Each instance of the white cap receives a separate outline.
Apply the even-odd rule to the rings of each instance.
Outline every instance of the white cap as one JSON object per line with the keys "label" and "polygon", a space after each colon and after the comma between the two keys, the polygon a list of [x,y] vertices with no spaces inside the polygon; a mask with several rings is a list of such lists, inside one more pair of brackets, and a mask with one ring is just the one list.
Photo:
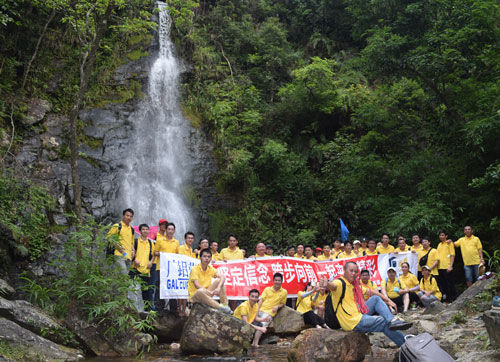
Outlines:
{"label": "white cap", "polygon": [[389,267],[387,270],[387,272],[391,270],[392,270],[397,273],[397,272],[396,268],[392,267]]}
{"label": "white cap", "polygon": [[354,240],[353,243],[353,245],[357,244],[361,244],[362,243],[358,240]]}

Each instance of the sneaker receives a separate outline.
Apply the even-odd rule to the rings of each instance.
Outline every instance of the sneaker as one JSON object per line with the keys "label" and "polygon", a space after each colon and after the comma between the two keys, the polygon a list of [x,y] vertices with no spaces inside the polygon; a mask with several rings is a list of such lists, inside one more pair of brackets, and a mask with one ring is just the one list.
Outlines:
{"label": "sneaker", "polygon": [[220,304],[218,309],[224,313],[228,314],[232,314],[232,312],[228,305],[224,305]]}
{"label": "sneaker", "polygon": [[394,320],[389,323],[389,329],[392,330],[406,330],[412,327],[413,323],[400,320]]}

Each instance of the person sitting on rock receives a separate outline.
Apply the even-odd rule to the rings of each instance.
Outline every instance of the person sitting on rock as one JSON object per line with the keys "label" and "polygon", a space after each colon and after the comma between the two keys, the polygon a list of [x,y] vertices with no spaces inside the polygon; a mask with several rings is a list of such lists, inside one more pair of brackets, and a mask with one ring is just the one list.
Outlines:
{"label": "person sitting on rock", "polygon": [[263,320],[257,316],[258,311],[259,291],[256,289],[251,289],[249,293],[248,301],[246,301],[239,305],[235,310],[233,315],[237,318],[246,322],[250,324],[254,329],[263,333],[267,333],[267,328],[262,324]]}
{"label": "person sitting on rock", "polygon": [[[405,341],[404,336],[399,330],[409,329],[413,324],[396,319],[381,298],[375,295],[369,298],[367,302],[364,301],[361,287],[357,278],[358,274],[358,267],[355,262],[349,261],[344,266],[344,276],[331,282],[324,277],[320,280],[320,286],[332,291],[332,307],[336,315],[342,329],[346,331],[353,331],[362,333],[367,332],[382,332],[400,347]],[[374,313],[378,313],[378,316],[373,316]]]}
{"label": "person sitting on rock", "polygon": [[431,270],[429,266],[425,265],[422,268],[422,278],[420,281],[420,290],[418,294],[422,303],[424,307],[428,307],[432,302],[436,301],[440,301],[442,296],[441,292],[438,286],[436,278],[431,274]]}
{"label": "person sitting on rock", "polygon": [[315,313],[321,318],[324,319],[325,317],[324,315],[325,311],[326,297],[327,299],[329,293],[326,290],[326,288],[319,287],[319,283],[318,286],[318,295],[316,300],[312,302],[313,309],[315,309]]}
{"label": "person sitting on rock", "polygon": [[[271,322],[273,318],[277,314],[278,310],[284,306],[288,295],[287,290],[281,287],[283,280],[283,276],[280,272],[273,275],[273,286],[265,288],[261,296],[259,303],[259,311],[257,316],[262,322],[263,327],[267,327]],[[259,341],[263,333],[260,331],[256,331],[254,337],[252,345],[254,347],[259,347]]]}
{"label": "person sitting on rock", "polygon": [[314,312],[314,302],[316,302],[319,296],[319,285],[313,285],[310,281],[306,286],[304,291],[300,291],[298,294],[297,305],[297,312],[301,313],[303,317],[305,324],[313,327],[320,328],[328,328],[324,320],[320,317]]}
{"label": "person sitting on rock", "polygon": [[[188,282],[188,286],[189,300],[193,303],[202,303],[226,313],[231,313],[230,309],[227,305],[227,299],[225,287],[225,277],[210,264],[212,256],[210,249],[203,249],[200,253],[200,264],[195,265],[191,270]],[[221,304],[212,298],[214,296],[219,296]],[[212,282],[212,278],[216,279]]]}
{"label": "person sitting on rock", "polygon": [[382,280],[381,287],[382,294],[388,297],[396,304],[398,308],[403,308],[403,313],[406,313],[409,307],[409,289],[407,288],[405,283],[396,276],[397,273],[395,267],[389,267],[387,270],[387,278],[384,280]]}
{"label": "person sitting on rock", "polygon": [[401,265],[402,275],[399,276],[399,279],[404,282],[409,290],[408,294],[410,299],[410,303],[419,303],[420,299],[417,294],[418,290],[420,289],[418,280],[416,276],[410,272],[409,262],[402,262]]}

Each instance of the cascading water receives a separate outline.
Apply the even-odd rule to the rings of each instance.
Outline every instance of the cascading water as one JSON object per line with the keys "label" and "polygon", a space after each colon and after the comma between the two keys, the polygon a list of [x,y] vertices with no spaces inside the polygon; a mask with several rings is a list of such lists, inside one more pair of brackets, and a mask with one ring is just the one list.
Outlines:
{"label": "cascading water", "polygon": [[148,95],[140,104],[136,113],[131,117],[134,130],[126,157],[129,163],[123,182],[121,192],[124,204],[135,211],[134,223],[148,223],[156,226],[159,219],[164,218],[176,224],[176,237],[180,240],[180,235],[189,230],[196,232],[195,219],[185,199],[186,190],[191,176],[192,163],[188,154],[188,145],[191,125],[182,115],[179,102],[178,82],[181,71],[180,63],[176,57],[174,46],[170,39],[171,20],[166,3],[158,2],[159,12],[159,54],[149,72]]}

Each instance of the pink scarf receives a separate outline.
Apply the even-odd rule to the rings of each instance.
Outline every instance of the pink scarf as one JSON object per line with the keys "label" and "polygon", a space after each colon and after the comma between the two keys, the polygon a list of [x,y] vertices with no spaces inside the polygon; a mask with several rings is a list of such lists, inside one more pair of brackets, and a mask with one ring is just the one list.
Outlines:
{"label": "pink scarf", "polygon": [[369,310],[365,303],[359,277],[356,277],[356,278],[353,284],[353,288],[354,298],[357,305],[359,311],[363,314],[367,314]]}

